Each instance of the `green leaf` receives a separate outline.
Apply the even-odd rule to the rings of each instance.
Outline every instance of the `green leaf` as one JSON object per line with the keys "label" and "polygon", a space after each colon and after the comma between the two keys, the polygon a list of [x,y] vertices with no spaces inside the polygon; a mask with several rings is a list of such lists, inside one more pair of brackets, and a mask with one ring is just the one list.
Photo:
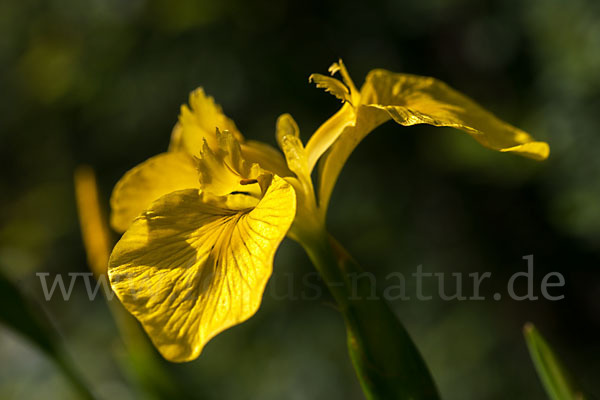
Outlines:
{"label": "green leaf", "polygon": [[59,334],[45,315],[32,307],[32,303],[10,280],[0,273],[0,303],[4,305],[0,310],[0,322],[26,338],[46,353],[57,365],[79,393],[82,399],[95,399],[87,384],[73,367],[58,344],[61,340]]}
{"label": "green leaf", "polygon": [[584,400],[583,394],[575,390],[569,381],[568,377],[557,358],[548,344],[533,324],[527,323],[524,327],[524,336],[533,362],[542,383],[548,395],[551,400]]}
{"label": "green leaf", "polygon": [[408,333],[387,302],[380,294],[374,293],[368,279],[352,279],[355,274],[362,273],[361,269],[342,247],[332,237],[318,239],[310,243],[302,243],[314,264],[327,284],[338,305],[346,326],[348,351],[366,398],[370,400],[438,400],[439,396],[431,375],[422,357]]}

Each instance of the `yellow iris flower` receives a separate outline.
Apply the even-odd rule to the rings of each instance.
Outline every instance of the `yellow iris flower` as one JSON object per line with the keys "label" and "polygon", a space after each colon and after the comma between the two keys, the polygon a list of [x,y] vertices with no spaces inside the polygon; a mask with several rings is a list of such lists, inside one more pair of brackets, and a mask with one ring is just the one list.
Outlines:
{"label": "yellow iris flower", "polygon": [[[549,152],[548,144],[535,141],[526,133],[501,121],[461,94],[435,79],[379,70],[370,71],[361,89],[357,90],[341,61],[330,66],[330,73],[341,73],[342,81],[315,73],[310,79],[343,101],[341,109],[318,129],[304,147],[295,121],[287,114],[281,116],[276,123],[276,137],[283,154],[266,144],[246,140],[217,104],[201,88],[191,93],[188,106],[182,106],[178,122],[172,133],[169,151],[153,157],[129,171],[116,185],[111,198],[111,226],[124,234],[113,250],[109,262],[109,277],[115,293],[130,312],[136,316],[161,354],[170,361],[182,362],[197,358],[208,341],[217,334],[251,317],[260,305],[266,283],[271,275],[273,256],[286,234],[309,248],[313,237],[323,237],[326,210],[332,190],[343,165],[360,140],[380,124],[391,119],[402,125],[424,123],[458,128],[468,133],[485,146],[500,151],[513,152],[536,159],[545,159]],[[317,197],[310,175],[319,160]]]}

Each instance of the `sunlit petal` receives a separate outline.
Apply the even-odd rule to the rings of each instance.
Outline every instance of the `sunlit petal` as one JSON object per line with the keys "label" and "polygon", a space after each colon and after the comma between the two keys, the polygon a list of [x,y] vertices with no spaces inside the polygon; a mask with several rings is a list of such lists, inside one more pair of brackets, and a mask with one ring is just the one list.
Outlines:
{"label": "sunlit petal", "polygon": [[309,82],[314,82],[318,88],[321,88],[344,102],[352,102],[350,92],[348,88],[344,84],[338,80],[334,78],[319,74],[316,73],[309,76]]}
{"label": "sunlit petal", "polygon": [[196,163],[192,157],[183,152],[171,152],[157,155],[140,164],[129,171],[123,176],[114,188],[111,198],[111,225],[116,231],[121,232],[125,231],[134,219],[155,200],[164,195],[177,190],[199,187],[199,176]]}
{"label": "sunlit petal", "polygon": [[240,142],[244,139],[232,120],[227,117],[223,112],[221,106],[216,103],[212,97],[205,94],[203,88],[199,88],[189,94],[189,105],[182,105],[180,112],[178,125],[174,128],[170,149],[185,150],[191,155],[198,156],[206,140],[211,148],[216,148],[216,130],[231,132]]}
{"label": "sunlit petal", "polygon": [[218,333],[251,317],[259,307],[265,286],[271,274],[274,254],[295,216],[295,197],[293,187],[275,175],[264,196],[254,209],[239,211],[226,209],[210,195],[200,194],[198,190],[185,190],[172,193],[161,198],[137,218],[116,246],[110,258],[109,275],[113,289],[128,310],[139,319],[155,345],[166,359],[179,362],[191,360],[198,356],[207,342]]}
{"label": "sunlit petal", "polygon": [[356,116],[354,107],[349,103],[345,103],[340,110],[319,127],[311,137],[306,145],[307,159],[309,170],[312,171],[320,157],[326,152],[342,133],[347,126],[353,126],[356,121]]}
{"label": "sunlit petal", "polygon": [[[550,153],[548,143],[536,141],[527,133],[499,119],[468,98],[442,82],[433,78],[404,74],[398,74],[383,70],[373,70],[368,75],[359,96],[352,96],[352,103],[346,102],[345,107],[350,107],[354,113],[354,121],[349,121],[351,114],[343,108],[318,129],[308,143],[309,163],[311,168],[320,156],[319,173],[319,207],[322,213],[326,211],[333,188],[341,169],[354,149],[363,138],[379,125],[391,119],[402,125],[426,124],[456,128],[468,133],[484,146],[502,152],[510,152],[538,160],[546,159]],[[353,84],[342,63],[332,65],[331,72],[340,71],[348,93],[354,93]],[[327,80],[328,87],[338,87],[342,82],[334,84]]]}
{"label": "sunlit petal", "polygon": [[432,125],[453,127],[467,132],[483,145],[495,150],[518,153],[524,156],[539,160],[547,158],[549,154],[549,146],[543,142],[537,142],[527,133],[499,119],[470,99],[437,79],[406,74],[398,74],[383,70],[374,70],[369,73],[361,90],[361,104],[384,110],[397,122],[406,126],[423,123]]}
{"label": "sunlit petal", "polygon": [[321,219],[317,211],[317,206],[315,200],[314,189],[308,164],[306,151],[300,139],[299,128],[292,116],[288,114],[283,114],[278,118],[276,126],[276,137],[279,145],[285,156],[288,167],[293,172],[294,176],[285,178],[295,189],[298,204],[297,215],[288,235],[294,240],[301,241],[315,232],[323,228],[324,220]]}

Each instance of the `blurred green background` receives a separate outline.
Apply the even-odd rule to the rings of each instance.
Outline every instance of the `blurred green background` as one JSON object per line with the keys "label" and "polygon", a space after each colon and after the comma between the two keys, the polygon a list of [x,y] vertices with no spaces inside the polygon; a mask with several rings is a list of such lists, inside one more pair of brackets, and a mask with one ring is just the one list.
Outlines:
{"label": "blurred green background", "polygon": [[[125,351],[104,300],[88,301],[81,281],[75,287],[72,300],[44,302],[37,272],[62,273],[88,271],[75,208],[72,177],[75,166],[86,162],[96,168],[106,208],[112,186],[125,171],[147,158],[165,150],[181,104],[191,90],[202,85],[221,105],[246,137],[273,143],[276,116],[289,111],[298,121],[304,140],[340,106],[338,100],[307,84],[311,72],[325,73],[330,63],[342,57],[358,85],[373,67],[436,77],[467,94],[504,119],[551,143],[550,160],[540,163],[480,148],[468,135],[429,126],[406,128],[388,123],[369,136],[350,159],[333,195],[328,227],[364,267],[382,277],[395,271],[410,275],[420,263],[427,272],[493,272],[484,296],[503,290],[510,275],[525,268],[524,255],[534,254],[536,288],[545,273],[558,270],[565,276],[564,301],[400,301],[392,303],[422,351],[445,399],[545,399],[522,338],[521,327],[532,320],[551,342],[577,382],[590,393],[599,393],[600,343],[600,2],[593,0],[533,0],[529,1],[431,0],[348,2],[141,0],[11,0],[0,2],[0,269],[28,295],[36,298],[59,330],[70,357],[101,398],[137,399],[145,396],[116,362]],[[257,316],[215,338],[196,362],[180,365],[163,363],[188,396],[205,399],[361,399],[362,395],[346,353],[343,326],[328,296],[302,300],[303,278],[314,269],[298,245],[286,239],[276,256],[274,273]],[[6,327],[0,326],[0,399],[77,399],[66,379],[40,351]]]}

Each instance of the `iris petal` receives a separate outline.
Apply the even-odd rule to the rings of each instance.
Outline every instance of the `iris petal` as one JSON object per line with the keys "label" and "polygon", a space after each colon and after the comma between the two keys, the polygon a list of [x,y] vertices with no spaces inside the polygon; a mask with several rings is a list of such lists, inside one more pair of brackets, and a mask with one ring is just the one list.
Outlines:
{"label": "iris petal", "polygon": [[166,359],[177,362],[189,361],[198,357],[206,343],[220,332],[246,320],[254,314],[260,305],[265,286],[271,274],[274,254],[295,217],[296,201],[293,186],[275,175],[265,194],[256,207],[250,210],[236,211],[225,208],[211,196],[192,189],[175,192],[162,197],[137,218],[114,248],[109,264],[109,275],[113,289],[127,309],[138,318],[157,348]]}
{"label": "iris petal", "polygon": [[179,121],[174,130],[169,148],[176,150],[183,150],[194,156],[198,156],[203,147],[205,139],[211,148],[217,147],[216,138],[216,130],[231,132],[239,141],[243,141],[243,137],[237,128],[234,122],[223,113],[221,106],[216,103],[212,97],[205,94],[203,88],[199,88],[190,93],[189,100],[189,105],[182,105],[180,110]]}
{"label": "iris petal", "polygon": [[361,104],[366,106],[384,110],[398,123],[406,126],[423,123],[432,125],[453,127],[467,132],[481,144],[495,150],[513,152],[538,160],[548,158],[549,148],[545,142],[537,142],[527,133],[499,119],[470,99],[437,79],[406,74],[398,74],[383,70],[374,70],[369,73],[361,90]]}
{"label": "iris petal", "polygon": [[[319,173],[319,207],[324,215],[336,180],[343,166],[354,149],[364,137],[381,124],[391,119],[404,126],[419,124],[453,127],[468,133],[484,146],[502,152],[511,152],[537,160],[543,160],[549,156],[549,147],[547,143],[534,140],[529,134],[499,119],[470,99],[437,79],[406,74],[400,74],[378,69],[369,73],[360,91],[360,98],[358,102],[353,98],[352,105],[354,120],[348,121],[352,115],[342,109],[322,125],[308,143],[310,167],[320,156]],[[345,77],[343,81],[350,83],[349,77]]]}
{"label": "iris petal", "polygon": [[111,225],[117,232],[124,232],[135,218],[155,200],[164,195],[177,190],[199,187],[199,178],[196,164],[192,157],[183,152],[172,152],[160,154],[149,159],[130,170],[122,177],[116,185],[111,196]]}

